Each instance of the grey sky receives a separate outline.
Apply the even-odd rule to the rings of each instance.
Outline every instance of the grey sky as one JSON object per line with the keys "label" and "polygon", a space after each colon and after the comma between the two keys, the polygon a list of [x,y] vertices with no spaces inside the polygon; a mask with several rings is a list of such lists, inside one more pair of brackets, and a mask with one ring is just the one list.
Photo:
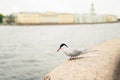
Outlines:
{"label": "grey sky", "polygon": [[96,13],[101,14],[101,13],[106,14],[113,14],[118,16],[119,18],[120,16],[120,0],[1,0],[0,5],[0,13],[7,14],[13,13],[16,12],[44,12],[48,11],[63,12],[78,13],[88,13],[90,8],[91,2],[93,1],[95,5]]}

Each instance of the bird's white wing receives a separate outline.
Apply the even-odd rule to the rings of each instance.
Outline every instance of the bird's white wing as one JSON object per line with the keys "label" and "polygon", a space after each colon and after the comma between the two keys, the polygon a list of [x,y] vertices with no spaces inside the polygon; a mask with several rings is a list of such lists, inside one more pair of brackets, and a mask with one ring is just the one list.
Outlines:
{"label": "bird's white wing", "polygon": [[89,52],[87,50],[83,49],[75,49],[71,48],[73,49],[69,48],[67,48],[62,51],[68,56],[76,56]]}
{"label": "bird's white wing", "polygon": [[74,56],[78,56],[78,55],[82,54],[82,51],[78,50],[74,49],[76,50],[73,50]]}
{"label": "bird's white wing", "polygon": [[64,51],[65,54],[69,56],[77,56],[81,54],[81,51],[74,49],[68,49]]}

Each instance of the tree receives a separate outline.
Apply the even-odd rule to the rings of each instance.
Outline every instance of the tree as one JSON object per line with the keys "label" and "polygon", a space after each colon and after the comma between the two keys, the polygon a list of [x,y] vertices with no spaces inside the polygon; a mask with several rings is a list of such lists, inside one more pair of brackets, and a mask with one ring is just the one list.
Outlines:
{"label": "tree", "polygon": [[118,21],[120,21],[120,18],[118,18]]}
{"label": "tree", "polygon": [[2,20],[4,16],[1,14],[0,15],[0,23],[2,23]]}

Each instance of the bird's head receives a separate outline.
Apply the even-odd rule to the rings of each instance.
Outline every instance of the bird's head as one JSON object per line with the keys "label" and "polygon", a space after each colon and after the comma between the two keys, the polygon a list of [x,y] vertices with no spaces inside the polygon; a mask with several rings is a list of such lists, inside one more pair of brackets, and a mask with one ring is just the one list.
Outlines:
{"label": "bird's head", "polygon": [[63,46],[67,47],[68,49],[68,46],[64,43],[62,43],[57,51],[57,52],[60,51]]}

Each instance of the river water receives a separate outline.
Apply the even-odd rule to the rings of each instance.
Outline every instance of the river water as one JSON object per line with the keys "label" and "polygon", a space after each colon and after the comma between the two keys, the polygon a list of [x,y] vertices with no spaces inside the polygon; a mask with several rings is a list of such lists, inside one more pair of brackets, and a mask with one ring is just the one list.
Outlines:
{"label": "river water", "polygon": [[0,28],[0,80],[43,80],[44,75],[48,73],[53,70],[53,69],[66,61],[67,61],[68,57],[64,54],[61,52],[57,53],[56,51],[61,43],[65,43],[72,47],[77,48],[90,48],[101,43],[111,39],[120,38],[120,23],[115,23],[111,24],[101,24],[81,25],[49,25],[25,26],[5,26],[1,25]]}

